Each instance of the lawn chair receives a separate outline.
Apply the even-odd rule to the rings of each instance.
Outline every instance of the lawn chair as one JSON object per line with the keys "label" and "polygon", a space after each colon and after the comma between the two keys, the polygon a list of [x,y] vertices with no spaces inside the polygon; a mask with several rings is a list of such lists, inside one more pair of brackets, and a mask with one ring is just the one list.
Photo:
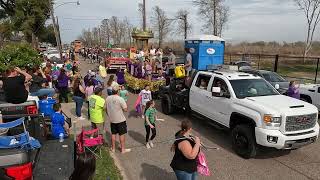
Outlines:
{"label": "lawn chair", "polygon": [[[78,154],[86,152],[86,150],[90,151],[92,153],[97,157],[101,158],[101,146],[103,145],[104,141],[103,136],[99,133],[99,129],[87,130],[89,131],[84,130],[84,128],[82,128],[82,132],[77,136],[77,148]],[[98,150],[98,154],[97,152]]]}
{"label": "lawn chair", "polygon": [[0,136],[0,149],[13,148],[20,148],[28,150],[39,149],[41,146],[39,141],[30,136],[28,130],[27,132],[26,127],[24,122],[24,118],[21,118],[17,120],[11,122],[5,123],[0,124],[0,128],[3,129],[8,129],[13,128],[18,126],[23,125],[23,132],[19,134],[15,135],[7,136]]}

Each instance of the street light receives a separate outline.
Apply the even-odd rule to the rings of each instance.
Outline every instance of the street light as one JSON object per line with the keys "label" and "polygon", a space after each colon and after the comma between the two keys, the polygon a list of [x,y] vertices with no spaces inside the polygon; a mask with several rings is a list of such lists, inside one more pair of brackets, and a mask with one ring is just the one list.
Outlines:
{"label": "street light", "polygon": [[[61,43],[60,32],[57,27],[58,27],[54,14],[54,10],[61,6],[68,4],[73,4],[80,5],[80,2],[78,1],[74,1],[72,2],[64,2],[58,5],[54,8],[53,7],[53,3],[50,7],[50,14],[52,18],[54,30],[57,44],[59,51],[60,57],[62,60],[62,48]],[[51,4],[52,2],[54,0],[51,0]]]}
{"label": "street light", "polygon": [[80,2],[78,1],[73,1],[71,2],[64,2],[58,5],[54,8],[54,10],[61,6],[68,4],[73,4],[80,5]]}

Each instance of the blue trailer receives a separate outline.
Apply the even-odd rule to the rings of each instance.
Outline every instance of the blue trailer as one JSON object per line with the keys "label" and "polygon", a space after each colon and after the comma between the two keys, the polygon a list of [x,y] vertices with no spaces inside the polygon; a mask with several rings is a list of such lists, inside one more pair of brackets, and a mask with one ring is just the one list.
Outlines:
{"label": "blue trailer", "polygon": [[222,65],[224,62],[225,40],[219,37],[211,35],[201,35],[197,36],[191,37],[185,40],[185,48],[189,48],[192,56],[192,68],[198,70],[207,70],[208,65]]}

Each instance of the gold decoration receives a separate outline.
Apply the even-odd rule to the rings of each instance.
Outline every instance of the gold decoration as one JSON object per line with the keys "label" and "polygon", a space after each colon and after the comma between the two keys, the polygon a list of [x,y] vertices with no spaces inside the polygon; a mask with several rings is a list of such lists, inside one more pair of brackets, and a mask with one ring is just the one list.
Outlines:
{"label": "gold decoration", "polygon": [[150,90],[154,92],[159,91],[160,86],[166,85],[164,84],[166,83],[165,79],[150,81],[149,81],[145,79],[140,79],[133,76],[127,72],[125,72],[125,79],[127,86],[134,90],[143,90],[146,85],[150,85]]}

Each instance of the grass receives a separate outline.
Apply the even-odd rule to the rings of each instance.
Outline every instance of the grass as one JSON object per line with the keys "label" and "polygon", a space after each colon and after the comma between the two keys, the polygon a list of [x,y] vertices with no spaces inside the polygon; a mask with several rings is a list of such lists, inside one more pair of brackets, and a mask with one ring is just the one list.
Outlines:
{"label": "grass", "polygon": [[122,180],[122,177],[119,170],[114,163],[114,161],[105,147],[102,147],[101,151],[102,157],[103,158],[97,158],[96,166],[96,170],[94,180],[107,180],[108,178],[111,180]]}

